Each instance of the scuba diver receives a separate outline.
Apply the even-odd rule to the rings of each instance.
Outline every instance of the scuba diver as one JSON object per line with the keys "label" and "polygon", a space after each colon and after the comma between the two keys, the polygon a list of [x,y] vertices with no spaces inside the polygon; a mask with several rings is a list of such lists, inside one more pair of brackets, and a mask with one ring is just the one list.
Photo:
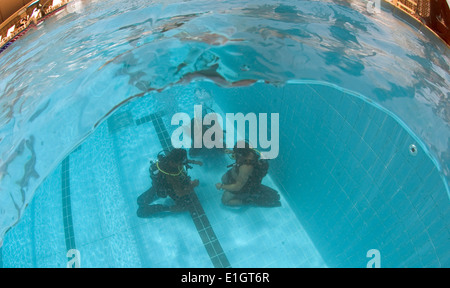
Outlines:
{"label": "scuba diver", "polygon": [[280,196],[277,191],[260,183],[267,173],[269,166],[267,160],[260,158],[260,154],[255,149],[251,148],[248,142],[244,141],[244,148],[238,148],[238,144],[235,145],[232,152],[228,152],[234,155],[235,163],[227,167],[232,167],[222,178],[222,183],[216,183],[216,189],[224,191],[222,198],[222,203],[227,206],[237,206],[252,205],[264,207],[281,207]]}
{"label": "scuba diver", "polygon": [[[199,161],[188,160],[186,150],[182,149],[174,149],[169,152],[163,151],[159,153],[157,162],[152,162],[149,170],[152,181],[152,187],[138,197],[137,202],[139,207],[137,211],[137,216],[141,218],[146,218],[162,212],[182,212],[188,210],[190,203],[190,194],[194,192],[194,188],[199,185],[199,180],[192,180],[187,174],[187,169],[193,168],[188,164],[193,164],[202,165],[203,163]],[[151,204],[159,198],[165,198],[168,196],[176,203],[170,206],[159,204]]]}

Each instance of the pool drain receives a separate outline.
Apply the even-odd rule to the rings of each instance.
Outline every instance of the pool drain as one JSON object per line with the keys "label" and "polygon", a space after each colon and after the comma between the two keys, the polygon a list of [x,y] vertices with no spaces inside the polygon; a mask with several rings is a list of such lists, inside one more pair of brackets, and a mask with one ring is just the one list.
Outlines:
{"label": "pool drain", "polygon": [[416,145],[412,144],[409,146],[409,151],[412,156],[416,156],[417,154],[417,149]]}

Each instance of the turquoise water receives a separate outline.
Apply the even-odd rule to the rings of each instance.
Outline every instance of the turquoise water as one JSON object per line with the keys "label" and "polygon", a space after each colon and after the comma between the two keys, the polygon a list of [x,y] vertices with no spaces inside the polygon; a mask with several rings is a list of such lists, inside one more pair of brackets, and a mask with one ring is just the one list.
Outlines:
{"label": "turquoise water", "polygon": [[[365,2],[271,1],[252,3],[233,1],[213,3],[198,1],[161,4],[138,0],[129,5],[115,1],[75,1],[64,10],[29,32],[0,55],[2,103],[0,142],[1,154],[0,227],[4,237],[0,260],[1,267],[67,267],[69,249],[77,249],[81,256],[81,267],[365,267],[371,259],[367,254],[372,248],[380,251],[382,267],[449,267],[448,134],[449,59],[448,48],[418,32],[385,9],[379,14],[367,13]],[[177,112],[193,113],[193,105],[205,103],[219,113],[280,113],[280,155],[272,161],[265,184],[277,189],[283,198],[280,208],[251,207],[232,209],[220,204],[221,195],[214,187],[232,160],[222,155],[201,158],[206,164],[190,171],[191,177],[200,179],[196,214],[183,213],[147,219],[136,218],[136,198],[152,184],[148,176],[149,161],[167,144],[161,136],[174,130],[169,120]],[[410,153],[410,144],[417,146],[417,155]]]}

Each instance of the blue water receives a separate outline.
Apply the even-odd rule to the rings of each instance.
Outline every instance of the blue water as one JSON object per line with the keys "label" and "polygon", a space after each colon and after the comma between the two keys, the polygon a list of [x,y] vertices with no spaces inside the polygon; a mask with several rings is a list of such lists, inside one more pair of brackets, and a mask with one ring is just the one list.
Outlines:
{"label": "blue water", "polygon": [[[450,267],[449,243],[448,136],[449,57],[447,46],[396,17],[385,6],[380,14],[367,13],[365,2],[265,1],[257,4],[232,1],[213,3],[199,1],[159,4],[140,0],[127,5],[119,1],[73,1],[66,9],[29,32],[0,55],[2,103],[0,138],[1,165],[0,208],[0,226],[4,238],[0,259],[1,267],[67,267],[69,249],[79,250],[82,267],[365,267],[371,259],[367,254],[372,248],[380,251],[382,267]],[[220,204],[221,194],[213,187],[231,162],[226,156],[202,157],[206,164],[190,171],[191,177],[201,179],[196,192],[202,211],[199,216],[186,213],[146,219],[136,218],[136,198],[152,184],[148,176],[149,163],[164,146],[159,131],[166,129],[169,136],[175,127],[170,124],[171,115],[178,112],[193,113],[193,105],[205,103],[220,113],[280,113],[280,156],[272,160],[265,184],[277,189],[283,198],[280,208],[251,207],[232,209]],[[410,144],[417,146],[417,156],[410,153]],[[162,122],[151,121],[156,114]]]}

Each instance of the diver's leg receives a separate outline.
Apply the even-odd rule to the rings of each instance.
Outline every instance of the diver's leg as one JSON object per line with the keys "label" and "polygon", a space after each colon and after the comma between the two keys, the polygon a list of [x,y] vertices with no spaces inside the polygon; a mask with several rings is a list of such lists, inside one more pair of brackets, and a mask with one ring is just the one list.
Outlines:
{"label": "diver's leg", "polygon": [[144,206],[148,205],[154,201],[155,201],[156,195],[156,190],[153,185],[151,188],[150,188],[138,197],[137,200],[138,206]]}
{"label": "diver's leg", "polygon": [[173,195],[172,198],[174,200],[175,204],[169,208],[171,212],[183,212],[188,211],[192,203],[190,196],[188,195],[180,197]]}
{"label": "diver's leg", "polygon": [[228,191],[225,191],[223,194],[222,199],[222,203],[227,206],[241,206],[244,204],[242,200],[234,194]]}

